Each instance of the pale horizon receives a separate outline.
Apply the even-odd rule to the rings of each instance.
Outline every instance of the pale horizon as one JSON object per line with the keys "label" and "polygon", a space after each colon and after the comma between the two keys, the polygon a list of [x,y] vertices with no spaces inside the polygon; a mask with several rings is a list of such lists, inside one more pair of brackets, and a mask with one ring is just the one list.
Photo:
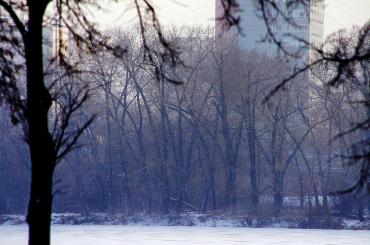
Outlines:
{"label": "pale horizon", "polygon": [[[215,22],[215,9],[214,4],[215,0],[189,0],[185,1],[177,0],[156,0],[155,4],[160,21],[162,26],[175,25],[181,26],[182,25],[208,26],[213,27]],[[349,28],[356,25],[361,26],[365,24],[370,18],[370,0],[325,0],[324,36],[326,36],[340,29]],[[112,27],[132,25],[136,23],[135,13],[131,4],[125,2],[125,4],[121,3],[103,5],[108,6],[105,12],[94,13],[94,18],[97,24],[101,25],[105,28]],[[116,9],[111,12],[110,9]]]}

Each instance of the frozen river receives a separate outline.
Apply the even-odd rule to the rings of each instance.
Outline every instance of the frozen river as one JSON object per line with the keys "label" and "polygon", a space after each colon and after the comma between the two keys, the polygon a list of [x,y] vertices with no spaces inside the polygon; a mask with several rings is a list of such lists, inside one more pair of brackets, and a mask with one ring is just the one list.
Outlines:
{"label": "frozen river", "polygon": [[[241,228],[219,227],[170,227],[148,226],[107,226],[101,225],[97,226],[91,225],[74,226],[64,225],[56,225],[52,227],[52,245],[212,245],[251,244],[255,245],[270,244],[295,245],[307,244],[318,245],[370,245],[370,231],[328,230],[313,230],[291,229],[269,228]],[[27,238],[27,227],[23,225],[2,225],[0,228],[0,245],[19,245],[26,244]]]}

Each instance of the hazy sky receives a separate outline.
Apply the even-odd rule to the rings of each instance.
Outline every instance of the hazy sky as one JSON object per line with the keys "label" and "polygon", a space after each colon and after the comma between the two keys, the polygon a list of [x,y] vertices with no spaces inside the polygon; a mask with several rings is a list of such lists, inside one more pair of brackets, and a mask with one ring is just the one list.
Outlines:
{"label": "hazy sky", "polygon": [[[214,6],[215,0],[153,0],[152,2],[156,5],[161,22],[163,25],[172,24],[180,25],[184,24],[197,25],[205,25],[214,26],[214,18],[215,8]],[[325,22],[324,29],[325,35],[329,34],[341,28],[349,27],[356,24],[361,25],[370,19],[370,0],[325,0],[326,9],[325,10]],[[96,16],[96,20],[103,21],[105,26],[114,25],[124,25],[128,23],[135,23],[136,19],[134,17],[132,7],[128,6],[128,1],[123,1],[123,3],[110,5],[114,11],[108,11],[104,14],[100,14]],[[243,2],[247,0],[239,0]]]}

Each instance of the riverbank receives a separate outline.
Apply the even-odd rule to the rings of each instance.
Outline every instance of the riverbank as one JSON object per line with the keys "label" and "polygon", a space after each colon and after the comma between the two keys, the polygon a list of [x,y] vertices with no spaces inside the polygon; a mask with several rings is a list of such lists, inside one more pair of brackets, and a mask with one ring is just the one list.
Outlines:
{"label": "riverbank", "polygon": [[[298,217],[289,217],[273,218],[265,217],[255,218],[239,215],[232,215],[230,216],[222,215],[202,214],[190,212],[179,215],[144,215],[146,214],[128,216],[121,214],[109,215],[102,213],[79,214],[77,213],[54,213],[52,216],[52,224],[65,225],[132,225],[155,226],[194,226],[217,227],[242,227],[265,228],[288,228],[311,229],[337,229],[360,230],[370,230],[370,221],[369,217],[364,221],[361,222],[357,220],[331,216],[316,216],[306,217],[302,216]],[[0,215],[0,225],[4,224],[13,225],[25,224],[25,215]]]}

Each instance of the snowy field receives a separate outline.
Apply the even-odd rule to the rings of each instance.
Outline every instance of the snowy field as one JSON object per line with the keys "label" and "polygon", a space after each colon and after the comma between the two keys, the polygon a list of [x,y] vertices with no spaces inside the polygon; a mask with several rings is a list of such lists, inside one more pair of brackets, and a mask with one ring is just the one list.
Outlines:
{"label": "snowy field", "polygon": [[[255,245],[270,244],[295,245],[309,244],[316,245],[370,245],[370,231],[330,230],[314,230],[292,229],[268,228],[242,228],[220,227],[177,227],[143,226],[124,226],[84,225],[80,226],[60,225],[54,225],[52,228],[52,245],[212,245],[251,244]],[[24,225],[2,225],[0,228],[0,245],[19,245],[26,244],[27,238],[27,227]]]}

